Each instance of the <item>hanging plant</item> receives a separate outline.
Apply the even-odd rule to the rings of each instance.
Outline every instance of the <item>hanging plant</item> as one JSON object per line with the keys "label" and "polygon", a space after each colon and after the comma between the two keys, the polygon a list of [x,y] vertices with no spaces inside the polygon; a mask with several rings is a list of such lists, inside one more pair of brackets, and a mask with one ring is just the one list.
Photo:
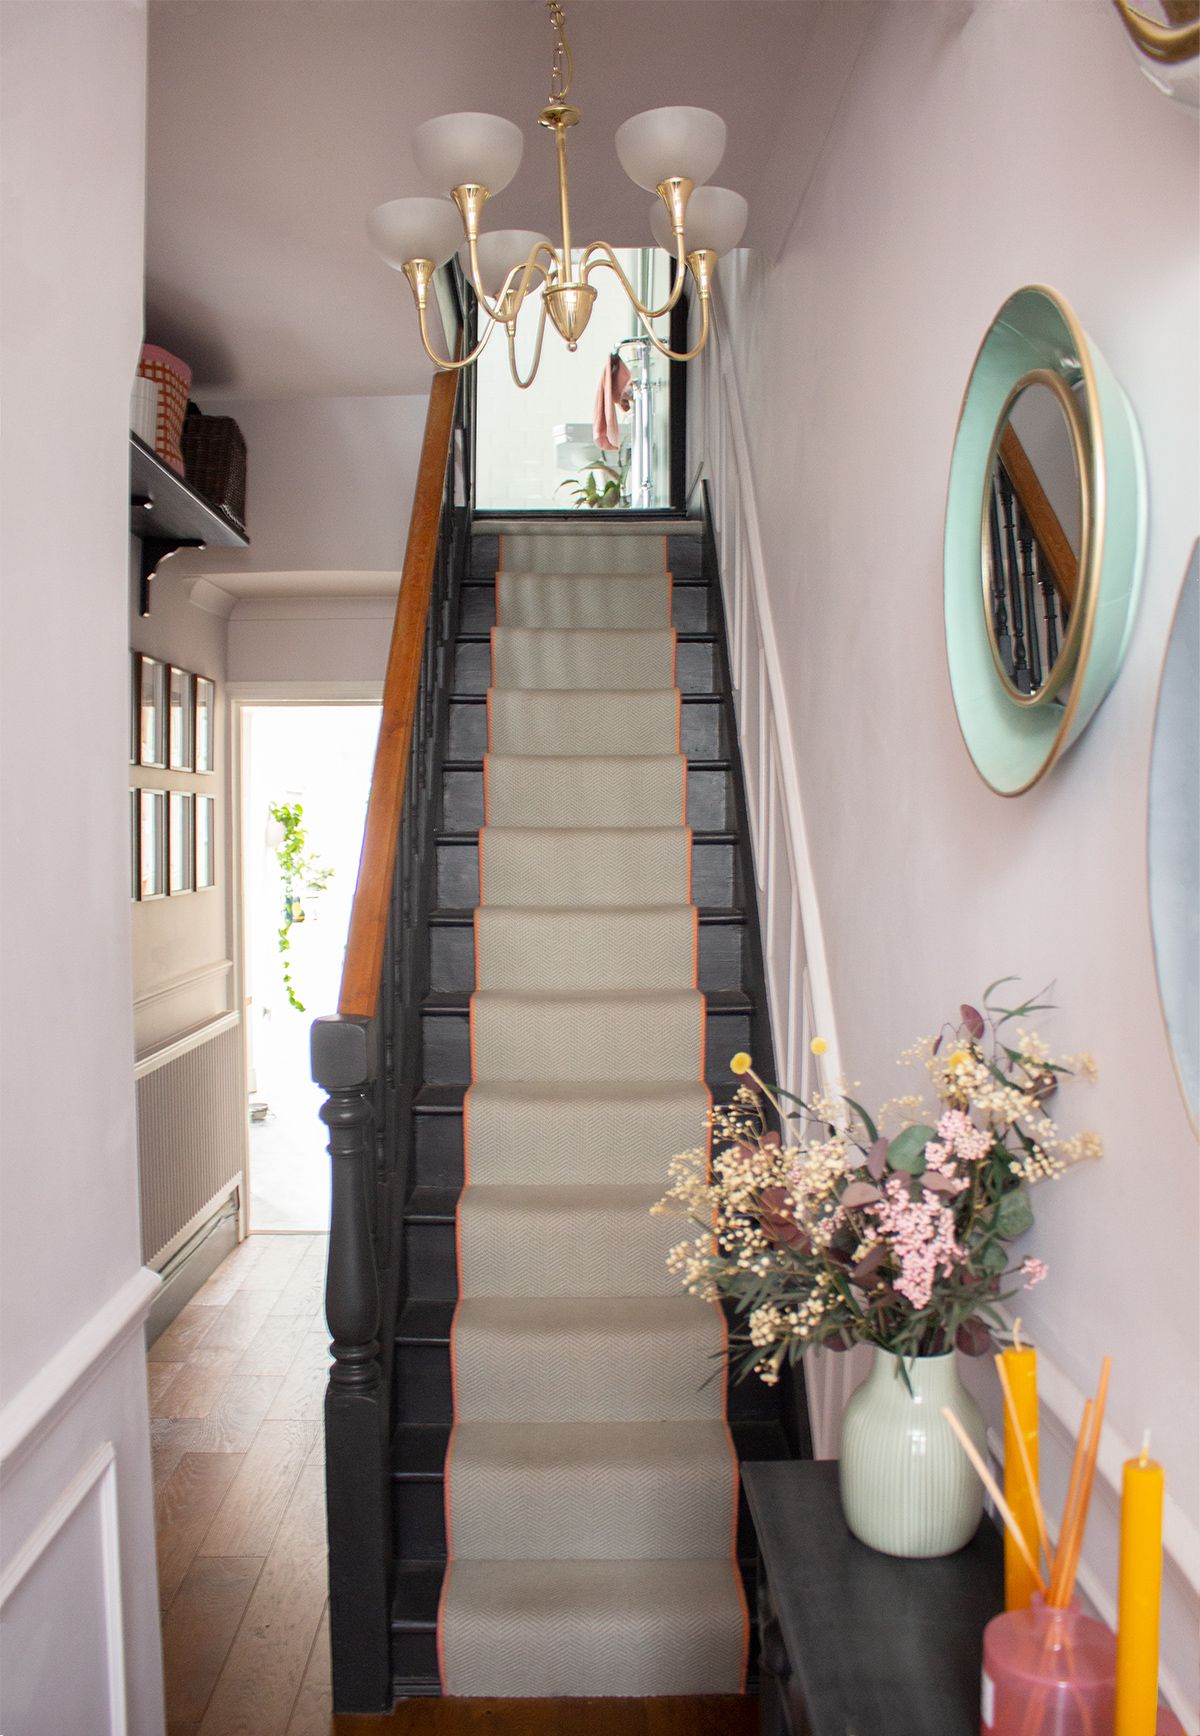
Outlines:
{"label": "hanging plant", "polygon": [[283,920],[278,932],[278,945],[282,960],[283,983],[290,1003],[295,1010],[304,1012],[306,1008],[295,992],[289,955],[291,948],[290,929],[307,918],[300,893],[315,897],[323,891],[334,872],[333,868],[320,866],[318,855],[306,851],[307,836],[302,824],[303,808],[301,803],[270,804],[270,816],[283,830],[283,836],[276,848],[276,857],[283,884]]}

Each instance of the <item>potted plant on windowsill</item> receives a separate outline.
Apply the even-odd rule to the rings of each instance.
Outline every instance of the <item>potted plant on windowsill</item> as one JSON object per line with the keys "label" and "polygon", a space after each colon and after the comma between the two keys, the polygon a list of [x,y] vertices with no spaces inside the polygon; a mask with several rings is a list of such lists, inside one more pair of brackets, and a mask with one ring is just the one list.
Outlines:
{"label": "potted plant on windowsill", "polygon": [[[589,465],[579,475],[567,478],[558,485],[559,489],[570,488],[575,508],[612,509],[628,504],[625,492],[628,472],[627,463],[619,469],[598,461]],[[608,480],[597,483],[597,475]]]}
{"label": "potted plant on windowsill", "polygon": [[[670,1191],[655,1211],[684,1211],[699,1232],[673,1249],[668,1262],[690,1292],[711,1300],[729,1298],[741,1320],[729,1347],[739,1373],[775,1383],[783,1366],[813,1346],[842,1351],[859,1342],[875,1347],[873,1370],[846,1410],[839,1464],[843,1504],[850,1530],[883,1552],[912,1557],[948,1554],[970,1540],[981,1516],[983,1493],[941,1412],[949,1404],[982,1451],[983,1421],[958,1377],[955,1351],[981,1355],[1004,1324],[997,1305],[1047,1275],[1040,1259],[1015,1256],[1011,1244],[1033,1227],[1029,1188],[1102,1149],[1092,1132],[1064,1138],[1045,1107],[1063,1077],[1095,1071],[1089,1056],[1053,1059],[1041,1038],[1022,1022],[1046,1008],[1036,999],[1008,1009],[989,1004],[997,982],[984,995],[984,1013],[964,1004],[957,1023],[908,1050],[902,1060],[925,1065],[928,1092],[899,1097],[873,1115],[846,1094],[822,1094],[805,1101],[759,1080],[747,1055],[733,1057],[732,1071],[746,1078],[731,1106],[710,1115],[715,1156],[703,1148],[673,1160]],[[764,1099],[779,1116],[779,1130],[772,1126]],[[931,1115],[924,1105],[930,1091],[938,1104]]]}

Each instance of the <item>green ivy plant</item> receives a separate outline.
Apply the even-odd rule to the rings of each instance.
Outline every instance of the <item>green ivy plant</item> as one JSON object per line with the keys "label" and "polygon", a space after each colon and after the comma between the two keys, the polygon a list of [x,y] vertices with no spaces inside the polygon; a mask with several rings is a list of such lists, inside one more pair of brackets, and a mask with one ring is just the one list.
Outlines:
{"label": "green ivy plant", "polygon": [[278,944],[283,963],[283,981],[290,1004],[297,1011],[304,1012],[306,1008],[296,994],[289,955],[291,948],[290,930],[293,924],[306,920],[300,892],[316,897],[324,890],[335,870],[320,865],[316,853],[307,851],[307,836],[302,824],[303,806],[297,803],[270,804],[270,817],[283,827],[283,837],[276,849],[276,856],[283,883],[284,894],[282,926],[278,929]]}

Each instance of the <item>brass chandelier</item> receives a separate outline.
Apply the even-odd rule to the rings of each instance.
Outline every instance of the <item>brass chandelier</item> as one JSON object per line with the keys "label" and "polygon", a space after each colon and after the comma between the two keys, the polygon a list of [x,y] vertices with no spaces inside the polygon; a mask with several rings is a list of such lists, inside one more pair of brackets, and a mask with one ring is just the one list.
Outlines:
{"label": "brass chandelier", "polygon": [[[417,166],[430,184],[449,189],[450,198],[412,197],[383,202],[370,213],[367,228],[373,246],[390,266],[403,272],[412,288],[423,346],[439,370],[461,369],[474,364],[497,325],[506,329],[511,376],[521,389],[530,386],[539,367],[547,315],[572,352],[587,326],[598,292],[590,280],[601,269],[615,273],[646,333],[659,351],[676,361],[689,361],[704,348],[709,330],[711,285],[718,257],[739,243],[747,219],[747,203],[737,192],[705,184],[725,153],[726,123],[710,110],[691,107],[662,107],[629,118],[616,132],[616,147],[622,166],[636,184],[657,193],[649,218],[656,242],[675,257],[677,270],[670,294],[659,308],[648,307],[639,298],[610,244],[598,240],[573,253],[566,153],[567,131],[580,120],[580,111],[567,102],[574,74],[560,0],[546,0],[555,39],[548,102],[537,120],[555,136],[562,244],[557,249],[544,234],[518,230],[479,232],[484,203],[507,187],[519,167],[524,143],[520,128],[500,116],[470,112],[441,116],[418,127],[412,139]],[[428,294],[433,275],[457,250],[486,320],[483,336],[470,354],[454,361],[436,354],[426,326]],[[700,331],[694,348],[680,354],[659,340],[651,324],[678,304],[690,268],[700,305]],[[523,377],[516,358],[516,322],[523,304],[536,291],[541,302],[531,368]]]}

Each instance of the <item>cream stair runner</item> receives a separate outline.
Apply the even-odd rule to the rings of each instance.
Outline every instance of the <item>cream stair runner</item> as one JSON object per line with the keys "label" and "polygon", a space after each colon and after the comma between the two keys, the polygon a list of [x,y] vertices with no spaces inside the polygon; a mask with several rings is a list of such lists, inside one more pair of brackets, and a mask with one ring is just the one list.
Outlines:
{"label": "cream stair runner", "polygon": [[476,935],[477,985],[471,1008],[472,1082],[465,1105],[467,1183],[458,1210],[460,1300],[451,1331],[455,1418],[446,1464],[447,1573],[438,1617],[443,1692],[492,1697],[683,1695],[740,1691],[749,1626],[735,1558],[737,1470],[714,1361],[724,1346],[720,1310],[682,1294],[664,1264],[679,1223],[648,1213],[663,1190],[669,1156],[699,1143],[705,1111],[703,998],[696,986],[697,914],[690,900],[690,853],[665,539],[598,530],[504,538],[499,572]]}

